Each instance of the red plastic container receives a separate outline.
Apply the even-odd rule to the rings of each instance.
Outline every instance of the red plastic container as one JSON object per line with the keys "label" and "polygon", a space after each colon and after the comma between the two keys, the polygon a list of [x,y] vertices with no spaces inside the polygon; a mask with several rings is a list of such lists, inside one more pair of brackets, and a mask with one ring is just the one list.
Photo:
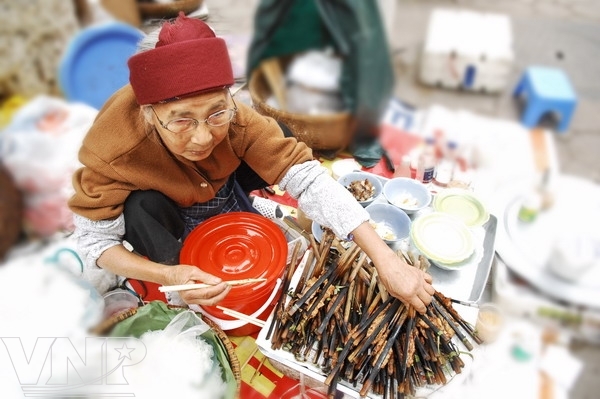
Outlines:
{"label": "red plastic container", "polygon": [[[266,278],[264,282],[237,286],[233,286],[225,299],[218,305],[264,320],[270,315],[280,290],[278,282],[285,270],[287,257],[287,242],[284,234],[276,224],[261,215],[247,212],[232,212],[212,217],[203,222],[191,232],[184,242],[179,261],[183,264],[195,265],[203,270],[219,277],[226,281],[254,278]],[[202,306],[202,311],[231,336],[241,336],[250,335],[259,331],[260,327],[236,319],[224,314],[221,310],[211,306]]]}

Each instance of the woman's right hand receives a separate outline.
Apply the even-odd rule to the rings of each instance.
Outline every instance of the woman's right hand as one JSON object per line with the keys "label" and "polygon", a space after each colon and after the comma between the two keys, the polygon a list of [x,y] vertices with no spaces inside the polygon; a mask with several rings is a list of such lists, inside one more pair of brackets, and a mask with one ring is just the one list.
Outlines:
{"label": "woman's right hand", "polygon": [[97,261],[97,265],[115,274],[135,279],[154,282],[164,285],[176,285],[202,283],[211,284],[211,287],[183,291],[179,292],[180,297],[188,304],[192,304],[212,306],[223,300],[232,288],[219,278],[203,271],[197,267],[188,265],[176,265],[170,266],[153,262],[129,251],[120,244],[104,251]]}
{"label": "woman's right hand", "polygon": [[232,287],[224,282],[218,277],[203,271],[197,267],[193,266],[180,264],[180,265],[169,266],[166,270],[165,275],[165,285],[177,285],[203,283],[212,285],[211,287],[180,291],[179,294],[182,300],[188,304],[193,304],[211,306],[215,305],[224,299]]}

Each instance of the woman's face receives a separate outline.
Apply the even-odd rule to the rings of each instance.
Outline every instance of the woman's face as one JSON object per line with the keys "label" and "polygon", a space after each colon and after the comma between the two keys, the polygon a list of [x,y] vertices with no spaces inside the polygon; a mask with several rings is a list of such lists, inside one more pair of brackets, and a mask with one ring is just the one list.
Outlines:
{"label": "woman's face", "polygon": [[[230,121],[220,126],[211,126],[206,121],[211,115],[224,111],[225,117],[221,114],[217,114],[219,119],[227,119],[230,114],[226,111],[234,108],[228,92],[225,90],[221,91],[205,93],[171,102],[162,104],[153,104],[152,120],[166,147],[173,153],[194,162],[206,159],[214,149],[226,136],[230,125]],[[190,118],[197,120],[188,131],[177,133],[170,130],[180,130],[182,125],[189,126]]]}

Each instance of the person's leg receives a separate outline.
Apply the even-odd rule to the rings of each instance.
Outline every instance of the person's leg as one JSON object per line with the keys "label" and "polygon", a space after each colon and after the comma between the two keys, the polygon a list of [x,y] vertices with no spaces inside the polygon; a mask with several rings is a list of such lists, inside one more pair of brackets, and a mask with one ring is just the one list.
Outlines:
{"label": "person's leg", "polygon": [[182,246],[180,239],[184,231],[184,223],[179,214],[176,204],[164,195],[156,191],[150,190],[148,191],[135,191],[131,193],[125,203],[124,214],[126,231],[124,239],[131,244],[135,252],[156,262],[166,264],[178,264],[180,251]]}

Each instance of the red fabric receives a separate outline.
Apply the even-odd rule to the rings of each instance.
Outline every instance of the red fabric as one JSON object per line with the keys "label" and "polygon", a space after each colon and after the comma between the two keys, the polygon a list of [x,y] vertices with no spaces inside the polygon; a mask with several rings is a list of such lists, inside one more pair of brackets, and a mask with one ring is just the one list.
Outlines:
{"label": "red fabric", "polygon": [[233,72],[231,62],[225,41],[221,38],[217,38],[211,28],[202,21],[194,18],[188,18],[181,12],[175,23],[165,23],[161,29],[156,47],[132,56],[128,61],[130,73],[130,82],[135,94],[138,105],[151,104],[192,94],[228,87],[234,84]]}
{"label": "red fabric", "polygon": [[422,141],[421,137],[409,132],[404,131],[394,126],[388,124],[384,124],[381,126],[380,145],[386,150],[392,161],[395,165],[399,165],[403,155],[407,155],[410,151],[419,145]]}
{"label": "red fabric", "polygon": [[241,373],[241,388],[239,397],[243,399],[276,399],[298,397],[298,387],[299,381],[287,376],[275,368],[256,346],[255,336],[239,337],[229,337],[234,347],[242,368]]}

